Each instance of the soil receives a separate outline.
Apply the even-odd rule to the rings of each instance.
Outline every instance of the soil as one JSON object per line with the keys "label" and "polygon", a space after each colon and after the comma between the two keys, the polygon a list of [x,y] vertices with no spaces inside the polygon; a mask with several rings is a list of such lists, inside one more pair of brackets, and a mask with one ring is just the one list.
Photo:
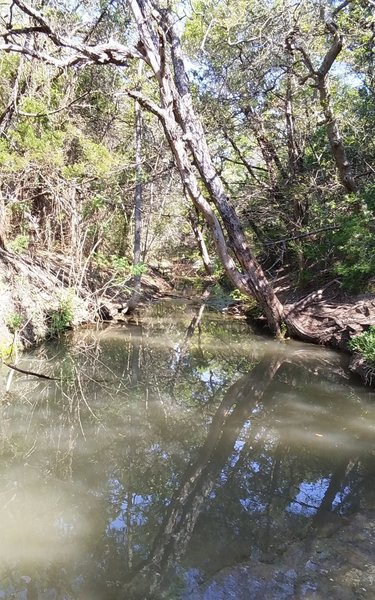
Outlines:
{"label": "soil", "polygon": [[[100,270],[87,263],[76,268],[70,257],[42,252],[32,256],[28,254],[17,255],[0,248],[0,357],[12,346],[14,337],[9,326],[15,316],[21,316],[22,326],[19,332],[18,341],[22,348],[34,344],[48,336],[50,329],[51,315],[59,311],[62,302],[69,303],[72,312],[71,327],[97,320],[126,321],[133,310],[144,302],[167,296],[176,296],[173,284],[173,270],[180,275],[182,269],[163,271],[154,266],[149,266],[147,274],[142,275],[140,291],[136,291],[132,279],[118,281],[109,270]],[[344,296],[341,292],[337,281],[331,282],[320,289],[298,298],[295,292],[291,294],[284,276],[275,286],[285,306],[285,318],[289,334],[305,341],[327,345],[347,352],[349,339],[375,325],[375,293],[356,298]],[[358,374],[366,384],[375,384],[375,370],[356,355],[351,362],[351,372]]]}
{"label": "soil", "polygon": [[[127,321],[129,309],[129,301],[133,293],[133,282],[129,278],[123,281],[118,281],[109,270],[100,270],[88,265],[76,271],[70,257],[42,252],[32,256],[28,254],[17,255],[0,248],[0,358],[13,346],[14,338],[12,323],[16,319],[22,320],[17,336],[17,343],[21,349],[35,344],[49,336],[52,315],[60,310],[62,305],[68,305],[71,315],[70,326],[75,327],[87,322],[102,320]],[[150,273],[142,276],[141,289],[138,300],[140,304],[172,293],[172,286],[159,274],[150,269]]]}

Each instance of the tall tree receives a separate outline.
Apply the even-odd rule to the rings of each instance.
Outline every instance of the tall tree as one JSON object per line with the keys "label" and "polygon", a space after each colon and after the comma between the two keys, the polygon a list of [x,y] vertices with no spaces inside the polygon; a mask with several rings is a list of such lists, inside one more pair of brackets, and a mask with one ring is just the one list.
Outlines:
{"label": "tall tree", "polygon": [[[143,60],[153,72],[159,88],[160,106],[143,93],[136,90],[128,90],[129,95],[157,116],[161,122],[185,188],[194,205],[204,217],[213,236],[219,257],[230,279],[237,288],[247,295],[255,296],[265,314],[269,325],[275,334],[280,334],[284,313],[283,308],[255,257],[249,247],[240,222],[221,180],[213,164],[202,124],[194,110],[179,37],[170,12],[153,6],[149,0],[129,0],[129,4],[138,31],[139,41],[136,47],[129,47],[116,43],[88,45],[60,34],[54,31],[43,15],[20,0],[16,0],[15,4],[37,23],[38,32],[43,33],[59,48],[68,51],[59,58],[35,48],[21,46],[16,43],[7,42],[0,47],[9,51],[19,52],[57,66],[69,66],[89,63],[127,65],[127,60],[137,58]],[[227,242],[215,210],[203,195],[191,161],[190,156],[221,219],[228,236]],[[10,30],[7,39],[20,33],[15,30]],[[237,261],[237,267],[228,248],[232,250]],[[23,31],[30,31],[26,26]]]}
{"label": "tall tree", "polygon": [[[164,8],[150,0],[129,0],[120,7],[123,13],[119,30],[102,26],[103,19],[91,26],[83,24],[81,37],[77,28],[72,36],[70,16],[55,27],[38,11],[21,0],[15,0],[0,49],[21,54],[31,60],[36,60],[64,69],[71,66],[74,73],[82,74],[84,65],[108,66],[118,73],[126,94],[142,108],[156,115],[162,127],[181,178],[183,189],[206,222],[215,243],[218,255],[232,283],[245,294],[255,296],[267,319],[270,328],[278,335],[284,321],[293,333],[316,340],[317,334],[312,335],[297,323],[298,312],[306,308],[306,303],[300,303],[288,310],[283,307],[255,256],[235,206],[232,182],[221,175],[215,152],[218,144],[208,137],[202,118],[204,112],[198,110],[186,69],[181,44],[181,30],[175,23],[176,17],[169,4]],[[217,77],[218,59],[210,74],[215,85],[226,89],[226,107],[230,108],[223,156],[241,164],[248,176],[247,191],[267,213],[268,228],[275,233],[277,217],[287,222],[285,215],[293,213],[293,201],[288,203],[290,179],[302,179],[308,160],[302,154],[308,144],[300,143],[301,116],[303,108],[311,99],[308,88],[303,98],[296,93],[294,83],[295,72],[301,69],[296,60],[297,49],[304,60],[310,60],[311,46],[306,49],[297,42],[311,39],[293,30],[285,41],[289,20],[285,18],[290,3],[276,3],[270,8],[268,1],[256,0],[249,4],[251,15],[259,9],[256,36],[252,37],[246,2],[234,3],[229,0],[224,5],[233,11],[239,5],[245,26],[232,32],[228,28],[221,79]],[[326,78],[341,48],[340,34],[327,25],[332,42],[318,68],[307,75],[325,95]],[[145,64],[145,84],[138,90],[131,77],[130,61]],[[313,184],[321,175],[320,170],[311,169]],[[207,45],[213,26],[205,32],[202,45]],[[302,225],[303,217],[294,211],[294,221]],[[234,123],[245,135],[233,135]],[[262,236],[261,226],[255,222],[258,239]],[[307,3],[301,2],[295,10],[306,10]],[[26,35],[33,43],[22,43]],[[15,6],[21,11],[15,20]],[[250,159],[245,152],[249,147],[252,153]],[[243,139],[250,133],[250,143]],[[305,136],[311,133],[305,125]],[[313,7],[315,11],[319,3],[314,2]],[[300,196],[305,192],[301,184]],[[333,127],[332,116],[328,125]],[[120,41],[112,41],[115,35]]]}
{"label": "tall tree", "polygon": [[[180,39],[169,12],[155,9],[147,0],[128,0],[133,13],[140,37],[138,47],[144,59],[152,70],[158,83],[161,106],[157,106],[142,94],[128,92],[157,115],[161,121],[187,193],[196,207],[203,215],[213,235],[219,256],[229,277],[236,287],[246,294],[255,296],[264,312],[271,328],[276,334],[280,334],[281,323],[284,318],[283,308],[249,247],[237,215],[224,188],[223,184],[213,164],[202,124],[194,110],[188,79],[184,65]],[[239,272],[229,253],[220,223],[211,206],[201,193],[198,181],[190,162],[190,153],[211,200],[218,212],[228,235],[229,243],[241,268]],[[168,51],[171,65],[168,64]]]}
{"label": "tall tree", "polygon": [[[339,128],[337,120],[333,111],[328,79],[329,74],[343,47],[344,39],[335,19],[336,14],[342,10],[350,2],[344,2],[332,13],[327,13],[327,7],[321,6],[321,14],[325,27],[325,31],[331,41],[327,51],[323,57],[318,68],[314,66],[313,61],[308,52],[302,43],[296,43],[295,47],[299,52],[308,71],[308,75],[302,79],[305,82],[311,78],[318,91],[320,104],[325,120],[325,124],[330,147],[333,155],[340,180],[342,184],[348,193],[356,193],[358,188]],[[292,43],[289,48],[293,48]]]}

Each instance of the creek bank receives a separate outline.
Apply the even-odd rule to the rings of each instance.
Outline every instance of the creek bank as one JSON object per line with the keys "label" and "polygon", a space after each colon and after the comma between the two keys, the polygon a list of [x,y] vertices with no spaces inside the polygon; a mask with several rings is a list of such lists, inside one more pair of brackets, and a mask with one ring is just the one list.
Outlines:
{"label": "creek bank", "polygon": [[[62,333],[65,328],[99,321],[127,322],[134,307],[135,290],[131,278],[121,280],[107,269],[96,269],[89,261],[79,266],[69,257],[40,251],[37,255],[17,254],[0,249],[0,357],[8,357],[14,348],[17,337],[17,344],[21,349],[35,344],[47,337]],[[355,335],[362,333],[375,323],[375,294],[354,298],[343,297],[337,289],[330,285],[288,303],[288,298],[283,298],[286,314],[295,313],[295,321],[298,325],[294,337],[348,352],[348,341]],[[140,290],[137,294],[137,307],[146,302],[161,298],[186,296],[186,291],[178,292],[175,287],[184,273],[181,265],[165,272],[153,265],[142,275]],[[375,385],[375,370],[359,356],[354,354],[350,367],[351,371],[360,377],[367,385]],[[246,307],[239,302],[228,300],[221,308],[230,313],[246,313]],[[200,278],[200,283],[204,280],[212,284],[213,278]]]}
{"label": "creek bank", "polygon": [[[133,293],[132,280],[128,278],[122,281],[108,270],[98,269],[88,264],[78,267],[70,257],[40,251],[37,255],[16,254],[0,248],[0,358],[8,358],[16,348],[22,350],[38,343],[44,339],[58,335],[68,328],[74,328],[86,323],[108,320],[113,321],[124,321],[128,319],[129,301]],[[172,294],[172,286],[151,269],[149,273],[142,276],[139,298],[140,303]]]}
{"label": "creek bank", "polygon": [[[299,329],[296,336],[303,340],[331,347],[347,353],[351,352],[348,345],[352,338],[368,330],[375,322],[375,294],[370,294],[353,297],[342,296],[339,292],[326,298],[322,289],[291,305],[285,305],[286,311],[294,312]],[[352,373],[360,377],[366,385],[375,385],[375,368],[360,355],[356,353],[352,357],[349,368]],[[309,337],[303,335],[306,330]]]}
{"label": "creek bank", "polygon": [[[348,345],[350,340],[368,330],[375,322],[375,294],[369,293],[356,296],[351,296],[342,293],[339,282],[335,280],[320,288],[304,295],[298,290],[288,291],[293,288],[292,283],[281,288],[277,284],[275,288],[283,302],[286,319],[292,317],[293,324],[290,328],[285,327],[286,335],[307,342],[326,346],[349,354],[353,354]],[[354,353],[350,363],[350,371],[361,378],[366,385],[375,385],[375,371],[374,366],[367,362],[360,354]],[[266,324],[263,316],[250,311],[250,317],[261,323]],[[242,309],[246,311],[246,305]]]}
{"label": "creek bank", "polygon": [[355,352],[352,356],[349,365],[349,370],[354,374],[360,377],[365,384],[371,386],[375,386],[375,367],[366,361],[360,354]]}

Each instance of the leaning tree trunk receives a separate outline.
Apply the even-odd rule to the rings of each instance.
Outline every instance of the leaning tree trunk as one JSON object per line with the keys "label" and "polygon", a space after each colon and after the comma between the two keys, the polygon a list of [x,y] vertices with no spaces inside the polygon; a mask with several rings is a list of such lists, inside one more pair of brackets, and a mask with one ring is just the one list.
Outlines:
{"label": "leaning tree trunk", "polygon": [[[222,182],[213,164],[203,127],[194,110],[186,72],[184,67],[179,38],[167,13],[155,10],[148,0],[128,0],[138,28],[140,42],[137,47],[143,53],[144,59],[153,71],[158,83],[161,102],[161,109],[145,99],[141,94],[131,93],[157,114],[161,121],[186,191],[196,207],[204,217],[212,233],[220,259],[234,285],[247,295],[255,296],[266,317],[269,326],[276,334],[280,334],[280,328],[284,317],[283,308],[260,266],[250,250],[238,217],[227,195]],[[227,250],[227,244],[218,219],[212,207],[203,196],[196,176],[191,164],[190,155],[201,177],[210,199],[217,209],[229,239],[229,245],[241,267],[240,273]],[[168,52],[170,50],[173,67],[173,78],[167,64]]]}
{"label": "leaning tree trunk", "polygon": [[340,132],[337,122],[332,109],[330,95],[328,88],[327,80],[325,75],[318,74],[316,81],[319,94],[320,103],[324,115],[329,143],[336,166],[340,181],[348,193],[356,193],[358,189],[353,173]]}
{"label": "leaning tree trunk", "polygon": [[196,241],[198,246],[198,250],[202,260],[203,265],[207,275],[213,275],[213,268],[203,235],[202,231],[199,224],[197,213],[195,215],[192,209],[189,213],[189,219]]}
{"label": "leaning tree trunk", "polygon": [[[343,47],[343,36],[340,32],[336,23],[329,18],[325,20],[326,32],[332,36],[332,42],[323,59],[318,69],[315,69],[311,58],[306,51],[303,46],[296,46],[308,71],[308,75],[301,81],[304,82],[311,78],[314,82],[316,88],[318,89],[320,105],[324,114],[327,136],[340,181],[345,189],[349,193],[356,193],[358,189],[340,132],[338,124],[332,108],[328,84],[328,76],[331,69],[338,56],[341,52]],[[294,32],[289,38],[290,47],[294,47]],[[345,7],[345,2],[340,6]]]}

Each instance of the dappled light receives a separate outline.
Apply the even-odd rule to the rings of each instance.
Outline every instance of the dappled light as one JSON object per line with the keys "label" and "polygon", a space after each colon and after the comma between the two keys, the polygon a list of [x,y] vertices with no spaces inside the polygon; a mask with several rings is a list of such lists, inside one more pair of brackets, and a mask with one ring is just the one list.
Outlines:
{"label": "dappled light", "polygon": [[[209,587],[224,595],[230,588],[242,599],[250,582],[265,593],[264,573],[281,594],[276,569],[290,570],[290,554],[306,538],[319,541],[322,532],[329,531],[331,548],[343,544],[338,532],[351,527],[355,539],[359,519],[370,510],[374,472],[373,435],[375,424],[373,397],[349,377],[345,358],[331,351],[294,342],[289,345],[252,333],[245,321],[225,319],[224,324],[213,311],[203,311],[197,330],[192,327],[199,307],[166,302],[144,310],[136,325],[102,328],[76,333],[24,355],[18,364],[25,370],[59,376],[48,382],[15,372],[9,391],[4,392],[9,370],[2,368],[1,487],[0,504],[1,550],[0,589],[8,595],[34,586],[42,600],[52,597],[156,599],[172,593],[177,598],[209,598]],[[338,598],[347,585],[333,576],[331,588],[320,571],[301,570],[298,576]],[[339,567],[340,576],[352,567],[348,556]],[[362,551],[370,560],[371,548],[362,536]],[[298,549],[308,563],[313,550]],[[254,568],[252,577],[243,575],[252,564]],[[225,573],[232,574],[231,588]],[[240,351],[243,342],[247,355]]]}

